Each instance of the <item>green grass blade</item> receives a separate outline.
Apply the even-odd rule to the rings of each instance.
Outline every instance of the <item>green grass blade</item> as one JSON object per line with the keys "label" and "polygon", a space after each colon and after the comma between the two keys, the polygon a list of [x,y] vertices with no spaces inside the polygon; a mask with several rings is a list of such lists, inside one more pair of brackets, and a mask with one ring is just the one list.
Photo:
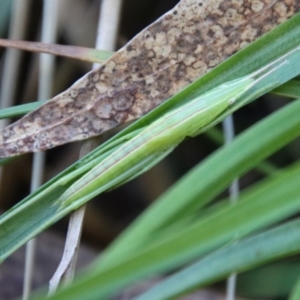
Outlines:
{"label": "green grass blade", "polygon": [[10,18],[12,4],[13,4],[11,0],[0,0],[0,8],[1,6],[0,15],[0,37],[3,37],[6,33],[9,22],[9,18]]}
{"label": "green grass blade", "polygon": [[[135,298],[137,300],[142,300],[169,299],[194,288],[206,285],[227,277],[234,272],[240,273],[270,261],[300,252],[300,220],[296,220],[257,235],[238,242],[234,244],[224,247],[209,255],[197,262],[167,279],[142,295]],[[297,295],[295,299],[299,299],[300,295],[300,288]]]}
{"label": "green grass blade", "polygon": [[179,233],[175,231],[167,237],[154,244],[144,243],[144,248],[121,261],[116,261],[109,266],[103,265],[101,259],[91,267],[86,275],[74,282],[73,286],[59,291],[48,299],[106,299],[114,294],[117,290],[126,286],[133,282],[152,275],[166,272],[190,262],[223,245],[241,238],[250,233],[280,221],[300,211],[300,162],[271,179],[257,185],[250,190],[243,193],[239,202],[235,205],[228,204],[195,222],[187,228],[183,228]]}
{"label": "green grass blade", "polygon": [[14,160],[16,159],[12,157],[13,158],[8,158],[0,159],[0,166],[2,166],[9,163]]}
{"label": "green grass blade", "polygon": [[2,109],[0,111],[0,119],[2,119],[14,117],[18,116],[23,115],[39,107],[45,103],[47,101],[38,101],[30,103]]}
{"label": "green grass blade", "polygon": [[287,97],[292,98],[300,98],[300,81],[296,80],[291,80],[285,84],[273,90],[271,93],[278,95]]}
{"label": "green grass blade", "polygon": [[239,282],[237,286],[237,294],[246,298],[251,299],[259,298],[262,299],[287,299],[294,287],[299,276],[299,271],[300,265],[296,255],[290,258],[268,263],[261,266],[248,271],[244,273],[239,273]]}
{"label": "green grass blade", "polygon": [[293,290],[291,296],[290,294],[289,300],[299,300],[300,298],[300,278],[299,278]]}

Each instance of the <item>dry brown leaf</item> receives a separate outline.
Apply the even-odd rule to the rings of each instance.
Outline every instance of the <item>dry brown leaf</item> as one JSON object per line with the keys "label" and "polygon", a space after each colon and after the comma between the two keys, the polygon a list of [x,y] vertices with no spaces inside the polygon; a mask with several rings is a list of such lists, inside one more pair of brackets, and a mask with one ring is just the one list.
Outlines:
{"label": "dry brown leaf", "polygon": [[0,133],[0,157],[6,157],[28,152],[48,149],[69,142],[88,138],[100,134],[109,129],[131,120],[139,118],[223,61],[228,57],[270,30],[286,20],[300,10],[300,1],[296,0],[181,0],[177,6],[144,30],[108,60],[98,69],[87,74],[69,89],[57,96],[35,111],[30,113],[15,123],[3,129]]}

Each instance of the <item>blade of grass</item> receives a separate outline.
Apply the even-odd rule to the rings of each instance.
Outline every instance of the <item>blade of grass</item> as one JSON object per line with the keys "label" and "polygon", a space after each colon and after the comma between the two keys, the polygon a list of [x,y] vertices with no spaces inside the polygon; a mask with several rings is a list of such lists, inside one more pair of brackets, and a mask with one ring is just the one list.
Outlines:
{"label": "blade of grass", "polygon": [[296,80],[292,80],[270,92],[273,94],[283,96],[290,98],[299,98],[300,96],[300,81]]}
{"label": "blade of grass", "polygon": [[0,37],[3,37],[6,32],[7,27],[11,10],[12,2],[11,0],[1,0],[0,3],[1,7],[0,14]]}
{"label": "blade of grass", "polygon": [[154,299],[168,299],[179,295],[189,290],[210,284],[226,277],[231,272],[243,272],[270,261],[300,252],[300,220],[296,220],[254,236],[224,247],[209,255],[181,271],[180,271],[148,291],[134,299],[139,300]]}
{"label": "blade of grass", "polygon": [[41,101],[24,104],[11,107],[3,109],[0,110],[0,119],[3,119],[23,115],[39,107],[48,101],[44,100],[41,100]]}
{"label": "blade of grass", "polygon": [[299,278],[289,298],[289,300],[296,300],[300,299],[300,278]]}
{"label": "blade of grass", "polygon": [[239,202],[234,205],[227,204],[220,209],[196,221],[188,227],[170,234],[168,238],[151,243],[144,243],[144,247],[130,256],[126,255],[122,261],[114,261],[109,266],[101,264],[101,258],[89,268],[85,274],[75,282],[73,286],[59,291],[48,299],[106,299],[114,294],[120,289],[134,282],[155,274],[160,274],[177,268],[227,243],[243,237],[248,234],[291,216],[300,210],[300,163],[297,163],[280,174],[257,185],[242,194]]}

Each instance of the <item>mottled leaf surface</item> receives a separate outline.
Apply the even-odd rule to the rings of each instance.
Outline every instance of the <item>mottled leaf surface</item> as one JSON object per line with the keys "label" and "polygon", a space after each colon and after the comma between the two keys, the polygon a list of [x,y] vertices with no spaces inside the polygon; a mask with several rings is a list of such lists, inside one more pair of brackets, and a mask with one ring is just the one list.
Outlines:
{"label": "mottled leaf surface", "polygon": [[123,48],[110,58],[98,69],[87,74],[67,90],[36,110],[30,113],[15,123],[3,129],[0,133],[0,157],[6,157],[28,152],[48,149],[69,142],[88,138],[100,134],[109,129],[140,117],[222,62],[222,61],[289,18],[300,10],[300,0],[181,0],[177,6],[141,32]]}

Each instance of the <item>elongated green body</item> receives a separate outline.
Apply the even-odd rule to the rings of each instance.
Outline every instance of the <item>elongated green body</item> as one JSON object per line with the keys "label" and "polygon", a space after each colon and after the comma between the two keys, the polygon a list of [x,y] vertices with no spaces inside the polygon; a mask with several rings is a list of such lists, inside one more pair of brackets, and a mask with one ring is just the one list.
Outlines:
{"label": "elongated green body", "polygon": [[202,128],[210,124],[238,98],[247,90],[252,86],[254,79],[248,76],[220,86],[202,95],[169,113],[144,129],[136,136],[123,145],[72,185],[59,199],[65,204],[75,203],[80,199],[79,205],[103,191],[120,184],[127,180],[133,178],[151,163],[159,161],[187,136],[194,136]]}

